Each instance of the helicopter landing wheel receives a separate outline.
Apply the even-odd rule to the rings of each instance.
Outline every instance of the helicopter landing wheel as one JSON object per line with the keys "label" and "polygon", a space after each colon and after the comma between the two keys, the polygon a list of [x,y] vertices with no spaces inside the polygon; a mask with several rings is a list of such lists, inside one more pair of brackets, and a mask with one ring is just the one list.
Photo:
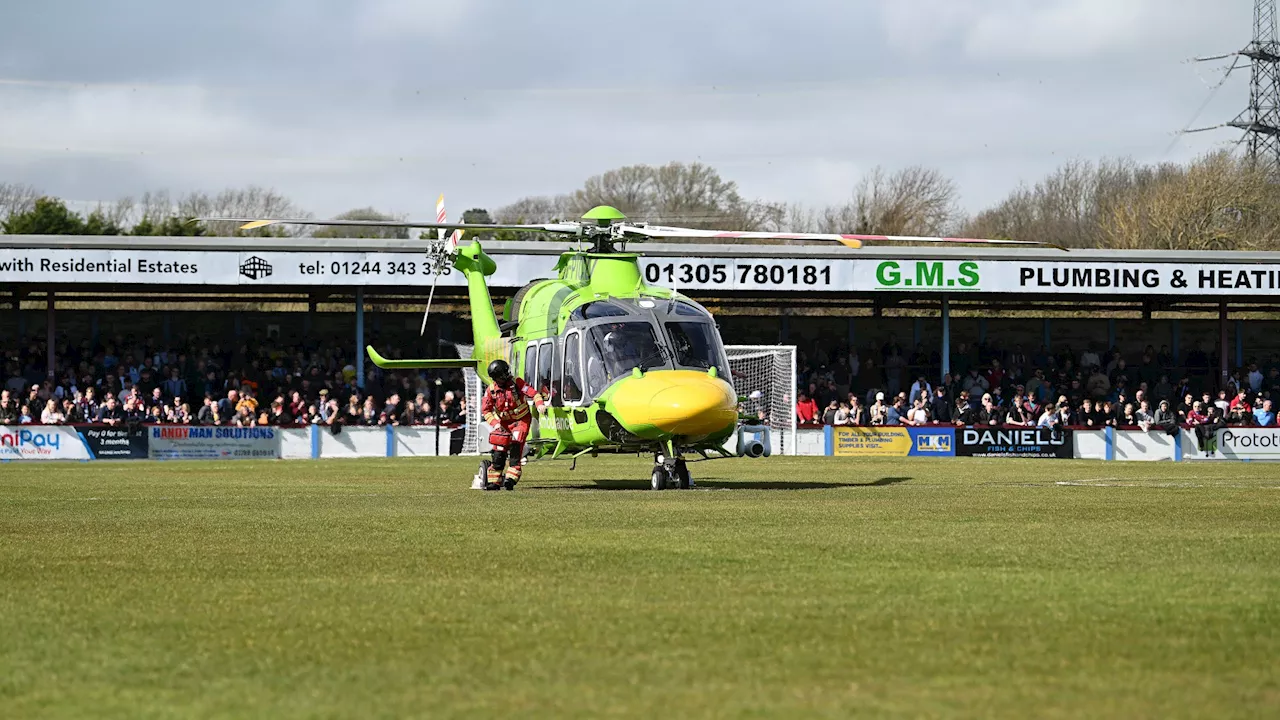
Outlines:
{"label": "helicopter landing wheel", "polygon": [[668,472],[664,465],[658,464],[654,466],[651,477],[651,489],[656,491],[665,489],[670,483]]}
{"label": "helicopter landing wheel", "polygon": [[673,471],[673,475],[677,485],[681,489],[691,489],[694,485],[685,460],[681,459],[676,461]]}

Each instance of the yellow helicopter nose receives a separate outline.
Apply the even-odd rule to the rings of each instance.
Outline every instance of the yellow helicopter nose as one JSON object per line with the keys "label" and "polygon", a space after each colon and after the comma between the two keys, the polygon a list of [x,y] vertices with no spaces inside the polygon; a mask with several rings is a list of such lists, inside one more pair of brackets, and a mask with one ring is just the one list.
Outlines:
{"label": "yellow helicopter nose", "polygon": [[728,383],[703,372],[683,370],[655,370],[638,377],[628,378],[619,385],[613,396],[612,401],[617,419],[632,432],[642,436],[651,435],[653,430],[666,434],[690,437],[702,437],[726,430],[737,423],[737,399]]}

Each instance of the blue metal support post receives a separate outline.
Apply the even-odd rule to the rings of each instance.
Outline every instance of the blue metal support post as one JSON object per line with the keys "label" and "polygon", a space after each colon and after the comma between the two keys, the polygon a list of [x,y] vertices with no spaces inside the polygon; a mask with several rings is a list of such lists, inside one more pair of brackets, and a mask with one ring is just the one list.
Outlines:
{"label": "blue metal support post", "polygon": [[1244,355],[1243,320],[1237,319],[1235,323],[1235,334],[1236,346],[1235,355],[1237,368],[1243,367],[1244,363]]}
{"label": "blue metal support post", "polygon": [[940,380],[950,373],[950,312],[949,301],[945,296],[942,300],[941,311],[942,335],[941,366],[942,377],[939,378]]}
{"label": "blue metal support post", "polygon": [[[56,379],[56,355],[55,294],[52,290],[47,292],[47,324],[46,328],[47,342],[47,375],[50,380]],[[31,408],[33,414],[37,412],[35,408]]]}
{"label": "blue metal support post", "polygon": [[363,288],[357,288],[355,295],[356,329],[355,365],[357,378],[357,387],[363,390],[365,383],[364,360],[364,292]]}

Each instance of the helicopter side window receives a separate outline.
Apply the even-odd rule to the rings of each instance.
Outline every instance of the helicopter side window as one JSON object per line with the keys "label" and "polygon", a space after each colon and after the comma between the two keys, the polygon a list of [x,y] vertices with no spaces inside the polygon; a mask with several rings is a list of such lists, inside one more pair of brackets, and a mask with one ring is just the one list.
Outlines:
{"label": "helicopter side window", "polygon": [[524,364],[522,371],[522,378],[526,383],[535,384],[537,363],[537,345],[531,341],[526,348]]}
{"label": "helicopter side window", "polygon": [[716,367],[719,377],[729,379],[728,368],[721,347],[721,343],[713,324],[706,322],[668,322],[665,327],[671,339],[676,365],[701,369]]}
{"label": "helicopter side window", "polygon": [[591,328],[590,333],[591,357],[600,359],[603,378],[588,364],[588,375],[589,387],[593,395],[614,379],[625,375],[637,367],[643,371],[667,366],[668,351],[657,340],[649,323],[632,321],[598,325]]}
{"label": "helicopter side window", "polygon": [[550,340],[545,340],[539,346],[535,386],[538,392],[542,393],[544,397],[550,397],[552,386],[552,372],[554,348],[554,343]]}
{"label": "helicopter side window", "polygon": [[582,388],[581,357],[581,335],[577,331],[566,335],[564,346],[564,356],[562,364],[563,372],[563,396],[565,403],[572,404],[578,403],[583,399]]}

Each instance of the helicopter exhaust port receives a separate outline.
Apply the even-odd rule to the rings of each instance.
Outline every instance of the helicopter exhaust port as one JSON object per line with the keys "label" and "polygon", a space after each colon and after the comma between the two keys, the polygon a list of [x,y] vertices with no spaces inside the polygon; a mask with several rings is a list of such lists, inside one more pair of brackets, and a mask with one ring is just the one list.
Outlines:
{"label": "helicopter exhaust port", "polygon": [[738,428],[737,435],[737,453],[739,457],[748,457],[752,458],[769,457],[771,453],[771,428],[767,426],[755,425],[743,425]]}

